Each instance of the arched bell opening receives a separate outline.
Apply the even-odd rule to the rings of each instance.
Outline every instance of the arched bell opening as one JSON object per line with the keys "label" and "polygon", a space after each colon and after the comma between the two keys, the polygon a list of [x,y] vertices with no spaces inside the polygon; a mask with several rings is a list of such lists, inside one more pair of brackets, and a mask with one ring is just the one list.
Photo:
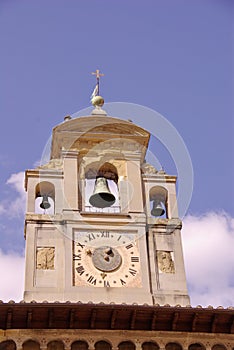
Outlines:
{"label": "arched bell opening", "polygon": [[164,187],[160,186],[155,186],[150,189],[149,197],[150,199],[150,213],[152,217],[155,217],[168,218],[168,204],[167,206],[168,193],[166,189]]}
{"label": "arched bell opening", "polygon": [[118,173],[116,167],[110,163],[106,162],[100,166],[100,163],[93,163],[86,168],[85,175],[85,210],[92,212],[119,212],[119,202],[118,179]]}
{"label": "arched bell opening", "polygon": [[55,188],[53,184],[49,182],[45,181],[38,183],[35,189],[35,213],[42,214],[54,214],[55,208]]}

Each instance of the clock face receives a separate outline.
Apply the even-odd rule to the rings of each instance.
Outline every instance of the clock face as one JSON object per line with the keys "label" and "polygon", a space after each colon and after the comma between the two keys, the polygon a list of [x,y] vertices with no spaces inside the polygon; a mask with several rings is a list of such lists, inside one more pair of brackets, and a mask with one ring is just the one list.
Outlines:
{"label": "clock face", "polygon": [[116,231],[99,230],[101,231],[74,231],[73,250],[73,261],[74,283],[75,286],[82,286],[86,285],[97,287],[132,287],[141,286],[140,267],[140,259],[137,241],[135,241],[136,234]]}

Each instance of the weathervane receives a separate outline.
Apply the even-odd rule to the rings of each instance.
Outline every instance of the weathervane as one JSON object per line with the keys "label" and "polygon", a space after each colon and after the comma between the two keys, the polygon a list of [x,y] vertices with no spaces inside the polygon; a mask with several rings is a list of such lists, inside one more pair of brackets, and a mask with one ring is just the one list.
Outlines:
{"label": "weathervane", "polygon": [[95,72],[91,72],[93,73],[91,74],[96,76],[96,83],[95,87],[91,96],[91,101],[94,107],[100,108],[102,107],[104,103],[104,99],[99,95],[100,87],[100,77],[105,75],[99,72],[101,71],[97,69]]}

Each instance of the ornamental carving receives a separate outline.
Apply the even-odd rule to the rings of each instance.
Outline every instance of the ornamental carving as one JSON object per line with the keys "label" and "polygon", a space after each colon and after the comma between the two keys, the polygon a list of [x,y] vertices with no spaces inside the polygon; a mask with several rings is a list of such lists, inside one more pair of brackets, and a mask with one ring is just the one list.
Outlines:
{"label": "ornamental carving", "polygon": [[37,247],[36,258],[36,267],[37,269],[48,270],[53,270],[54,268],[54,267],[55,247],[39,247],[38,249]]}
{"label": "ornamental carving", "polygon": [[146,174],[157,174],[158,172],[156,168],[152,165],[148,163],[144,162],[146,163],[143,163],[142,168],[142,172]]}
{"label": "ornamental carving", "polygon": [[49,162],[43,165],[38,166],[38,169],[62,169],[63,167],[63,160],[61,159],[51,159]]}
{"label": "ornamental carving", "polygon": [[175,273],[175,267],[174,262],[172,257],[172,253],[168,251],[157,251],[157,257],[159,272],[166,273]]}

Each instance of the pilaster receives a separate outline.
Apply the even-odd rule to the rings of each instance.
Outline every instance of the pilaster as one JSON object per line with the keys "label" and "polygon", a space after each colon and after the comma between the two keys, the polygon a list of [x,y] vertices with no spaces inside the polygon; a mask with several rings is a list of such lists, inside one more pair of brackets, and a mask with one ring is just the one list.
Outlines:
{"label": "pilaster", "polygon": [[64,209],[73,210],[78,210],[78,154],[79,154],[77,150],[64,150],[63,148],[62,152],[62,156],[64,164]]}

